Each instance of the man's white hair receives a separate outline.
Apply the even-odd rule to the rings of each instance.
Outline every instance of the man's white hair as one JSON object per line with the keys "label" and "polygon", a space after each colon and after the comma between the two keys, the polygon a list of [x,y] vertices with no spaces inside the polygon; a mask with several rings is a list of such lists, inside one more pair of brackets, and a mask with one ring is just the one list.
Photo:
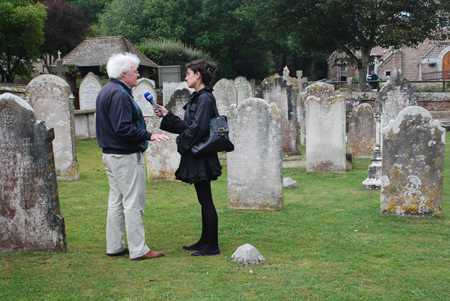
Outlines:
{"label": "man's white hair", "polygon": [[138,57],[134,54],[130,53],[123,53],[125,54],[119,53],[121,54],[115,54],[110,57],[107,64],[107,72],[109,78],[120,79],[123,77],[123,73],[130,73],[131,65],[135,65],[138,69],[140,61]]}

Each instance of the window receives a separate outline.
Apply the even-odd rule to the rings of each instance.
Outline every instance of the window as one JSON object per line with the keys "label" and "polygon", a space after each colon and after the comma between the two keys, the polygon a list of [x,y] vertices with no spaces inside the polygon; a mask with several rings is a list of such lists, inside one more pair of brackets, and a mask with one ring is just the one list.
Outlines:
{"label": "window", "polygon": [[342,69],[339,71],[344,72],[346,71],[346,66],[341,66],[340,68]]}
{"label": "window", "polygon": [[385,73],[385,77],[390,77],[391,75],[391,71],[390,70],[386,70]]}

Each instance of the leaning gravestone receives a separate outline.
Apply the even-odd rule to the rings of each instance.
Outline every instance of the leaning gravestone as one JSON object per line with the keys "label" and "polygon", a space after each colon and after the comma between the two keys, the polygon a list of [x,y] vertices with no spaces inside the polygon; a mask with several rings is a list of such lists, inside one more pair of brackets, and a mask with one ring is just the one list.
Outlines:
{"label": "leaning gravestone", "polygon": [[[375,103],[375,113],[381,114],[381,129],[387,126],[391,120],[395,120],[398,114],[404,109],[410,106],[420,106],[420,102],[418,96],[410,82],[402,76],[402,71],[399,69],[395,69],[389,80],[384,84],[377,96]],[[383,147],[383,141],[381,141],[381,150]]]}
{"label": "leaning gravestone", "polygon": [[148,181],[176,181],[175,172],[178,168],[180,161],[180,156],[177,151],[176,138],[178,135],[166,132],[159,129],[161,118],[156,116],[156,114],[146,118],[147,131],[157,134],[163,134],[169,136],[169,140],[163,141],[149,141],[149,146],[146,152],[147,168],[147,177]]}
{"label": "leaning gravestone", "polygon": [[373,158],[373,148],[375,144],[375,139],[376,127],[373,108],[368,104],[364,103],[353,109],[350,114],[349,119],[348,146],[348,150],[352,155],[353,158]]}
{"label": "leaning gravestone", "polygon": [[402,110],[397,118],[391,121],[387,127],[383,129],[382,171],[381,196],[381,214],[389,214],[403,216],[442,216],[442,201],[445,140],[445,130],[440,125],[440,121],[433,121],[430,113],[421,107],[413,106]]}
{"label": "leaning gravestone", "polygon": [[69,96],[71,95],[69,85],[64,80],[57,76],[53,75],[40,75],[32,80],[28,85],[26,89],[26,95],[32,108],[35,110],[39,120],[45,121],[48,126],[54,128],[55,138],[53,141],[53,149],[55,157],[56,174],[58,179],[65,180],[77,180],[79,177],[79,168],[76,156],[76,147],[73,100]]}
{"label": "leaning gravestone", "polygon": [[59,199],[52,146],[54,135],[53,129],[48,128],[44,121],[39,121],[32,107],[22,99],[9,93],[0,95],[0,156],[1,160],[0,173],[0,253],[41,252],[66,252],[66,241],[64,217],[60,215]]}
{"label": "leaning gravestone", "polygon": [[152,95],[156,104],[157,100],[157,94],[156,90],[154,86],[150,80],[144,78],[139,80],[137,85],[133,88],[132,94],[134,99],[141,109],[142,113],[146,116],[156,116],[153,109],[152,105],[145,99],[144,94],[148,92],[150,92]]}
{"label": "leaning gravestone", "polygon": [[281,110],[282,126],[282,135],[283,155],[300,155],[300,146],[299,131],[296,106],[297,106],[298,89],[299,90],[297,83],[290,77],[286,79],[280,76],[274,75],[263,80],[262,84],[262,94],[264,99],[269,103],[275,102],[277,107]]}
{"label": "leaning gravestone", "polygon": [[80,104],[80,110],[96,110],[96,100],[97,96],[101,89],[103,85],[98,76],[91,72],[89,72],[83,79],[80,84],[79,92]]}
{"label": "leaning gravestone", "polygon": [[305,106],[306,110],[306,170],[309,172],[346,172],[345,113],[345,100],[339,93],[334,91],[332,86],[324,83],[316,83],[312,88],[322,92],[315,94],[321,96],[321,98],[312,95],[307,98]]}
{"label": "leaning gravestone", "polygon": [[183,89],[175,90],[171,97],[170,101],[165,105],[165,108],[173,113],[183,119],[184,117],[185,110],[183,108],[187,103],[189,99],[191,94],[190,90],[186,88],[187,89]]}
{"label": "leaning gravestone", "polygon": [[237,104],[237,93],[236,89],[232,80],[225,79],[221,79],[214,85],[213,90],[213,94],[216,100],[217,108],[220,115],[228,116],[231,104]]}
{"label": "leaning gravestone", "polygon": [[241,76],[239,76],[234,80],[234,84],[236,89],[237,95],[237,103],[238,105],[247,99],[252,98],[254,97],[253,93],[253,89],[251,84],[245,77]]}
{"label": "leaning gravestone", "polygon": [[235,144],[235,150],[227,154],[228,184],[228,209],[254,209],[258,210],[267,209],[271,210],[282,209],[283,205],[282,149],[281,144],[281,113],[274,103],[270,105],[262,99],[248,99],[238,106],[231,106],[228,121],[230,132],[230,140]]}

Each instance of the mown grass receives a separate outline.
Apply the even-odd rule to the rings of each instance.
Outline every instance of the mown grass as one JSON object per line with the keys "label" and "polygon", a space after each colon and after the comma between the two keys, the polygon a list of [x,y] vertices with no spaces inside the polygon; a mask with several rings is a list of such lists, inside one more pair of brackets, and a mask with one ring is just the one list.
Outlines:
{"label": "mown grass", "polygon": [[[297,180],[301,188],[284,191],[284,209],[280,211],[244,211],[228,210],[226,167],[222,177],[213,184],[213,193],[219,216],[219,236],[222,255],[209,257],[191,257],[189,252],[181,249],[181,245],[195,242],[200,232],[200,207],[197,202],[193,186],[174,182],[147,182],[147,205],[144,221],[148,246],[165,252],[165,257],[156,259],[135,262],[126,257],[110,258],[105,255],[105,224],[109,186],[96,141],[78,141],[77,146],[80,175],[79,181],[58,181],[61,211],[65,218],[68,248],[65,254],[13,254],[0,256],[0,300],[328,300],[450,300],[450,215],[446,205],[449,201],[449,149],[446,153],[442,218],[404,218],[380,215],[379,191],[363,191],[361,183],[366,177],[370,159],[353,159],[353,169],[345,174],[325,173],[310,173],[297,169],[285,169],[283,174]],[[255,246],[270,263],[264,265],[244,267],[229,260],[236,248],[246,242]]]}

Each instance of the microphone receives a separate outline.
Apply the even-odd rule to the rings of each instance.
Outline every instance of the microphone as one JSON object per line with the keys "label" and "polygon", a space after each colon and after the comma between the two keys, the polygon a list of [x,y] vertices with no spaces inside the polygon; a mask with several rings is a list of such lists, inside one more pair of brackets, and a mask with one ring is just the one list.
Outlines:
{"label": "microphone", "polygon": [[160,116],[162,119],[163,115],[161,111],[154,101],[152,96],[151,93],[147,92],[144,95],[144,96],[149,103],[150,101],[150,103],[156,111],[157,110],[160,114],[159,118]]}

